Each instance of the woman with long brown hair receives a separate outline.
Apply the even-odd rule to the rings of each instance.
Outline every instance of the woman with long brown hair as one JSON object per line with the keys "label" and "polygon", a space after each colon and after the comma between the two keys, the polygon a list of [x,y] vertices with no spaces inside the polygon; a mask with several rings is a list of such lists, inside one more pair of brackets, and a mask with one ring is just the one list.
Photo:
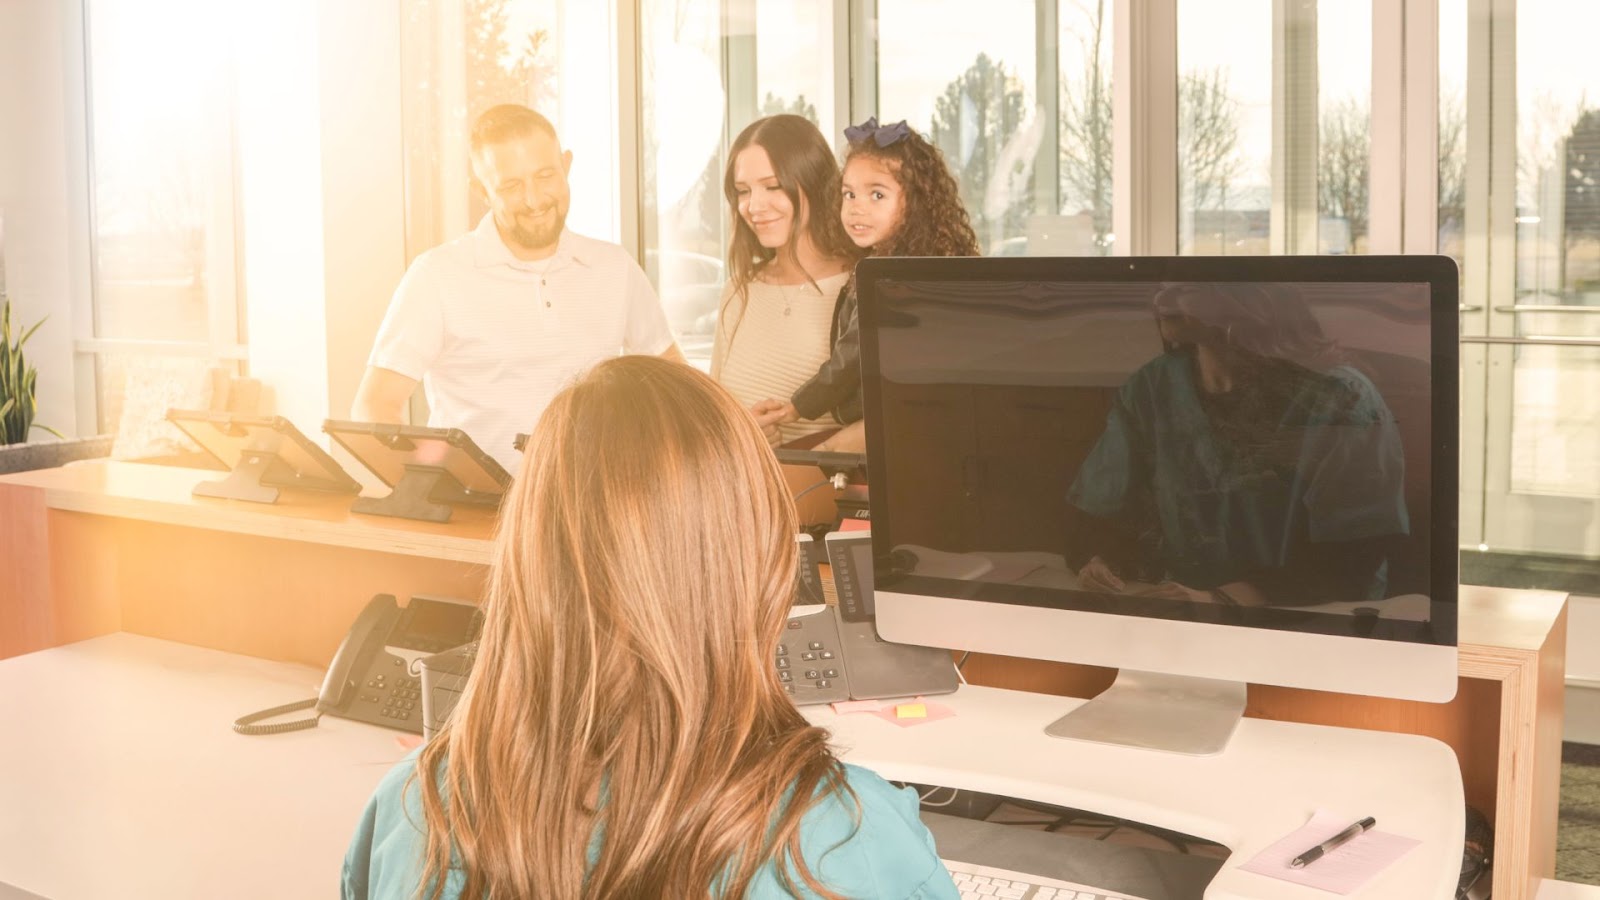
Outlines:
{"label": "woman with long brown hair", "polygon": [[[720,304],[710,373],[748,408],[772,396],[788,396],[827,359],[834,304],[861,253],[846,233],[840,218],[840,171],[828,141],[811,121],[786,113],[757,120],[743,130],[730,148],[724,182],[732,229],[728,260],[729,279]],[[761,418],[769,442],[783,443],[837,427],[830,418],[779,423],[771,416]]]}
{"label": "woman with long brown hair", "polygon": [[773,668],[773,652],[788,617],[795,577],[795,514],[780,469],[754,421],[730,394],[692,368],[638,355],[606,361],[554,400],[540,420],[501,514],[476,665],[451,720],[433,740],[384,779],[367,810],[345,863],[345,898],[538,898],[839,897],[954,898],[957,894],[917,816],[917,797],[833,756],[822,729],[810,726],[792,705]]}

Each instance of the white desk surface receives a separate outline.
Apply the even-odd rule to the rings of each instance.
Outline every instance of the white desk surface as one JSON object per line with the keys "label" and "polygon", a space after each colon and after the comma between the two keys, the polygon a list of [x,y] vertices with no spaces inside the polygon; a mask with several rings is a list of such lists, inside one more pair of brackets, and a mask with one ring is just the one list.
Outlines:
{"label": "white desk surface", "polygon": [[400,733],[326,716],[316,730],[251,738],[232,733],[232,719],[255,710],[315,696],[323,673],[310,667],[277,663],[128,634],[119,633],[0,662],[0,886],[11,885],[54,900],[100,900],[104,898],[337,898],[342,858],[361,812],[377,781],[406,753],[394,740]]}
{"label": "white desk surface", "polygon": [[[299,898],[336,897],[342,856],[363,805],[379,778],[406,753],[391,731],[326,716],[315,730],[265,737],[235,736],[229,726],[239,714],[315,695],[322,674],[316,670],[120,633],[0,662],[0,873],[0,897],[8,885],[56,900],[163,897]],[[808,717],[832,729],[846,758],[891,778],[989,791],[1121,816],[1215,840],[1236,850],[1206,894],[1208,900],[1325,900],[1334,895],[1235,870],[1263,846],[1301,826],[1318,804],[1353,817],[1373,814],[1383,828],[1424,842],[1355,896],[1363,900],[1449,898],[1459,869],[1463,794],[1454,756],[1446,746],[1426,738],[1246,719],[1225,755],[1195,759],[1064,741],[1043,736],[1043,727],[1080,700],[964,686],[957,694],[935,700],[958,710],[954,718],[905,729],[869,715],[840,716],[814,707]]]}
{"label": "white desk surface", "polygon": [[1426,737],[1244,718],[1223,755],[1202,758],[1048,738],[1042,729],[1084,700],[963,685],[956,694],[927,699],[954,709],[958,715],[905,729],[868,714],[839,715],[826,708],[807,708],[807,719],[830,729],[845,760],[874,769],[888,779],[942,785],[1030,799],[1137,821],[1215,841],[1234,851],[1205,894],[1207,900],[1326,900],[1336,895],[1237,869],[1264,848],[1303,826],[1319,806],[1352,820],[1374,815],[1380,829],[1421,840],[1421,844],[1351,897],[1363,900],[1451,900],[1459,875],[1464,817],[1462,781],[1455,755],[1447,745]]}

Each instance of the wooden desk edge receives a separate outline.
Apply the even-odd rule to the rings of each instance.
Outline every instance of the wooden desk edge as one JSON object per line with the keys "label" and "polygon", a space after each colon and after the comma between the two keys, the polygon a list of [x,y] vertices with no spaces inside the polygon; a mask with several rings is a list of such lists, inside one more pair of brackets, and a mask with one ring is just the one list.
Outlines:
{"label": "wooden desk edge", "polygon": [[[198,470],[169,470],[132,463],[102,461],[77,471],[66,469],[43,470],[0,476],[0,490],[43,491],[44,505],[49,509],[201,529],[485,565],[491,560],[490,536],[438,534],[439,524],[376,520],[351,514],[341,518],[319,518],[268,505],[244,509],[229,501],[161,496],[131,496],[83,484],[110,471],[118,476],[147,475],[166,490],[174,480],[201,479],[214,474]],[[348,500],[339,496],[316,504],[321,510]],[[492,523],[471,522],[465,527],[492,532]]]}

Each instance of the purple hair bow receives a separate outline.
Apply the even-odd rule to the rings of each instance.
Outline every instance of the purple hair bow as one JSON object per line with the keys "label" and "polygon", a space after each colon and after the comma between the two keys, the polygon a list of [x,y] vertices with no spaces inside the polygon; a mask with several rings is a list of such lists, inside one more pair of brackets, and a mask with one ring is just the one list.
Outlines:
{"label": "purple hair bow", "polygon": [[906,121],[902,120],[896,123],[880,126],[875,116],[871,117],[860,125],[845,127],[844,132],[846,139],[852,143],[861,143],[871,138],[879,148],[887,147],[910,136],[910,130]]}

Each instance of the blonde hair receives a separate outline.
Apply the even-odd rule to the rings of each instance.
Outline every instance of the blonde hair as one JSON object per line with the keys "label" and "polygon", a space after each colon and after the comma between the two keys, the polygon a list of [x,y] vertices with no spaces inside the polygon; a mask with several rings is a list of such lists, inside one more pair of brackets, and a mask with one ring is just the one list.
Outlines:
{"label": "blonde hair", "polygon": [[772,671],[773,650],[787,619],[795,580],[794,508],[778,465],[755,423],[728,393],[697,370],[653,357],[627,356],[604,362],[553,401],[537,425],[500,517],[476,665],[451,722],[423,749],[413,780],[420,785],[427,833],[422,895],[438,898],[452,866],[464,880],[463,898],[646,898],[743,895],[769,861],[792,891],[797,875],[813,890],[831,897],[800,856],[799,823],[807,808],[835,793],[860,810],[821,729],[807,725]]}

